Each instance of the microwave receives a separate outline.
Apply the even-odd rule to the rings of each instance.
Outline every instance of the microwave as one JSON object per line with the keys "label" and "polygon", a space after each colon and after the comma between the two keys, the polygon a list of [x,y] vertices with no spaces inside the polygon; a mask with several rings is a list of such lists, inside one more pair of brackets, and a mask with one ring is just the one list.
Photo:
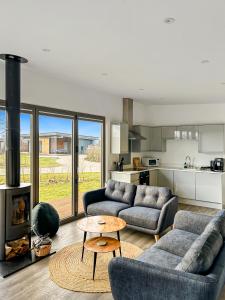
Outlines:
{"label": "microwave", "polygon": [[159,159],[153,158],[143,157],[142,160],[142,164],[145,166],[149,166],[149,167],[153,166],[151,167],[159,166]]}

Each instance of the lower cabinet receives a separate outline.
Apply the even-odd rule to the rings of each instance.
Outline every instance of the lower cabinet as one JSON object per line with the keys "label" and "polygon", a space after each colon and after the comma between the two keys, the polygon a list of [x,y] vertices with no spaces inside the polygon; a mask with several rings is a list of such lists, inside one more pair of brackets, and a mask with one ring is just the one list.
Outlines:
{"label": "lower cabinet", "polygon": [[158,172],[158,176],[157,185],[160,187],[166,187],[170,188],[173,193],[174,177],[174,171],[172,170],[165,170],[159,169]]}
{"label": "lower cabinet", "polygon": [[158,186],[158,170],[150,170],[149,172],[150,186]]}
{"label": "lower cabinet", "polygon": [[221,174],[201,173],[196,173],[196,200],[204,201],[209,202],[213,202],[222,203],[222,178]]}
{"label": "lower cabinet", "polygon": [[174,194],[178,196],[179,197],[189,199],[195,199],[195,172],[187,171],[174,171]]}

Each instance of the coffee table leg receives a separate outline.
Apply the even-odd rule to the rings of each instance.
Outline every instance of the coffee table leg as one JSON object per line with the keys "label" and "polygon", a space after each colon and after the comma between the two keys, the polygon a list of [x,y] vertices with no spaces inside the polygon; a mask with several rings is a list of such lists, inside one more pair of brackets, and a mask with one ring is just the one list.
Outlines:
{"label": "coffee table leg", "polygon": [[95,271],[97,258],[97,252],[94,252],[94,259],[93,272],[93,279],[94,281]]}
{"label": "coffee table leg", "polygon": [[84,249],[84,244],[86,240],[86,237],[87,233],[88,232],[84,231],[83,242],[82,254],[81,261],[83,261]]}
{"label": "coffee table leg", "polygon": [[114,249],[113,253],[113,257],[116,257],[116,253]]}
{"label": "coffee table leg", "polygon": [[[118,230],[117,233],[117,238],[120,242],[120,234]],[[122,256],[121,249],[121,245],[119,249],[120,253],[120,256]]]}

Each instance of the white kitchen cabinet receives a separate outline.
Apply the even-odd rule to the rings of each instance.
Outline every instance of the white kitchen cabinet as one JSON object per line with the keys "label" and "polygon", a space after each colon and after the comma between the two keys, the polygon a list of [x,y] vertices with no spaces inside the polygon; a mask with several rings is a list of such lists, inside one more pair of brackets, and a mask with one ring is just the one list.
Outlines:
{"label": "white kitchen cabinet", "polygon": [[155,170],[149,170],[149,178],[150,186],[157,186],[158,184],[158,171],[157,169]]}
{"label": "white kitchen cabinet", "polygon": [[222,178],[221,174],[217,173],[206,173],[200,172],[202,173],[196,173],[196,200],[211,202],[222,203]]}
{"label": "white kitchen cabinet", "polygon": [[175,137],[176,126],[166,126],[162,127],[162,138],[166,140],[170,139],[174,139]]}
{"label": "white kitchen cabinet", "polygon": [[175,170],[174,173],[174,194],[178,196],[178,197],[190,199],[195,199],[195,172],[189,171],[183,171]]}
{"label": "white kitchen cabinet", "polygon": [[122,182],[130,183],[138,185],[139,183],[139,176],[140,176],[139,172],[135,173],[132,173],[124,171],[125,172],[112,171],[111,174],[111,179]]}
{"label": "white kitchen cabinet", "polygon": [[133,126],[133,130],[138,133],[146,139],[144,140],[133,140],[132,143],[132,152],[145,152],[150,151],[150,143],[151,127],[147,126],[135,125],[137,126]]}
{"label": "white kitchen cabinet", "polygon": [[178,134],[179,132],[180,139],[185,140],[198,140],[198,126],[194,125],[181,125],[183,126],[178,126],[177,129]]}
{"label": "white kitchen cabinet", "polygon": [[160,169],[158,170],[157,185],[160,187],[168,187],[173,193],[174,177],[174,171],[170,170]]}
{"label": "white kitchen cabinet", "polygon": [[162,127],[153,127],[151,128],[150,143],[150,150],[156,152],[164,152],[165,150],[165,142],[162,138]]}
{"label": "white kitchen cabinet", "polygon": [[212,124],[210,125],[200,125],[199,128],[199,142],[198,151],[201,153],[224,153],[224,125],[219,125]]}
{"label": "white kitchen cabinet", "polygon": [[124,123],[114,123],[112,124],[111,125],[111,153],[114,154],[124,154],[129,152],[128,143],[128,124]]}

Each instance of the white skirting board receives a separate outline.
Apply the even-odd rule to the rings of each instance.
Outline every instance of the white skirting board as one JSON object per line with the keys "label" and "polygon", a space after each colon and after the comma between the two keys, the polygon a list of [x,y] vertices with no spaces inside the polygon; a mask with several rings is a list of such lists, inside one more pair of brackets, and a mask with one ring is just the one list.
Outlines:
{"label": "white skirting board", "polygon": [[218,203],[209,202],[196,200],[186,199],[178,197],[179,203],[190,205],[206,207],[218,209],[223,209],[222,204]]}

